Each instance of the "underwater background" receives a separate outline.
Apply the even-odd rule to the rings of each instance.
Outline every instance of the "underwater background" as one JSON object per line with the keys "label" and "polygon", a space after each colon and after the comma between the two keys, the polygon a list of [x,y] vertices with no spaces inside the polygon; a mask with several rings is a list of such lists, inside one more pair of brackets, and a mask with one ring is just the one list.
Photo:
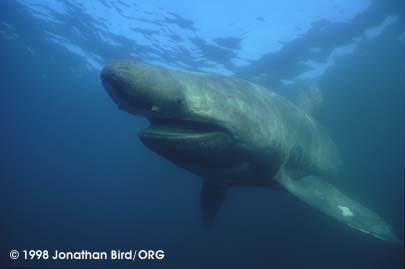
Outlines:
{"label": "underwater background", "polygon": [[[257,188],[234,188],[229,194],[213,227],[204,227],[198,202],[202,180],[150,151],[137,139],[137,132],[148,124],[143,118],[132,116],[118,109],[101,85],[100,72],[103,65],[118,59],[134,59],[178,70],[205,72],[238,77],[264,86],[294,100],[307,82],[316,83],[322,92],[322,103],[315,116],[339,147],[343,165],[337,186],[378,213],[392,225],[400,238],[404,239],[405,57],[405,1],[332,0],[288,1],[151,1],[5,0],[0,3],[0,266],[51,268],[218,268],[403,268],[403,246],[381,241],[351,229],[296,200],[286,192]],[[13,250],[38,249],[77,251],[99,251],[141,249],[165,250],[164,260],[125,261],[37,261],[11,260],[8,253]]]}

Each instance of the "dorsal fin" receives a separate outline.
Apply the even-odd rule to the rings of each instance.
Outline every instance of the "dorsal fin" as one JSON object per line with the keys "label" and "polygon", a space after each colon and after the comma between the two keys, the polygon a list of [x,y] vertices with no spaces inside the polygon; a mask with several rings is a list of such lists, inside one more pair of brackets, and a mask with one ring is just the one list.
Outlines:
{"label": "dorsal fin", "polygon": [[318,109],[321,104],[323,100],[322,92],[321,91],[316,83],[312,82],[308,82],[298,89],[299,91],[298,97],[296,103],[302,110],[311,115]]}

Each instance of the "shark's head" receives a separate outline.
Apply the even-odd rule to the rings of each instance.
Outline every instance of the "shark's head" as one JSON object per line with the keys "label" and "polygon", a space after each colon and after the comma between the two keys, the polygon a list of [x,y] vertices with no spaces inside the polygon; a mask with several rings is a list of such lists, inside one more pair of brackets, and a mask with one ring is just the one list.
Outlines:
{"label": "shark's head", "polygon": [[145,117],[149,120],[150,126],[140,132],[139,136],[142,142],[149,148],[177,164],[203,177],[219,177],[227,173],[240,173],[246,165],[249,153],[249,149],[244,142],[242,133],[252,131],[248,124],[249,120],[245,115],[243,100],[238,100],[238,104],[232,107],[228,105],[230,101],[217,85],[227,88],[231,85],[223,85],[221,78],[201,75],[176,72],[142,63],[130,61],[123,61],[110,64],[103,69],[101,75],[102,82],[108,93],[121,109],[133,114]]}

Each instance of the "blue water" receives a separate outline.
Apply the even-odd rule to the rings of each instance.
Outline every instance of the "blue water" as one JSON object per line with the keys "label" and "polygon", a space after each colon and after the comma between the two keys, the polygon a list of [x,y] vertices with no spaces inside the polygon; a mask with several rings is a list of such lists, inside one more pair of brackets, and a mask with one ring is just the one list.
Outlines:
{"label": "blue water", "polygon": [[[400,238],[404,238],[404,169],[405,35],[404,4],[400,1],[327,1],[312,1],[307,5],[289,1],[282,4],[269,4],[263,1],[248,2],[251,10],[241,11],[245,4],[237,2],[229,10],[209,1],[194,8],[179,1],[138,2],[133,12],[130,1],[88,1],[89,10],[74,1],[7,1],[0,2],[0,267],[13,266],[53,267],[151,268],[403,268],[403,246],[380,241],[346,227],[299,202],[285,192],[256,188],[236,188],[230,191],[213,227],[205,227],[202,222],[199,201],[201,179],[163,159],[147,149],[138,139],[137,134],[147,123],[144,119],[132,116],[119,110],[102,87],[99,76],[101,67],[115,59],[136,59],[176,69],[232,75],[272,88],[280,94],[293,98],[298,94],[300,81],[306,79],[315,80],[323,94],[323,102],[316,116],[339,147],[344,164],[338,186],[383,216],[394,228]],[[9,259],[10,250],[111,251],[137,249],[165,250],[164,260],[108,261],[68,261]],[[207,10],[211,10],[212,21],[207,16]]]}

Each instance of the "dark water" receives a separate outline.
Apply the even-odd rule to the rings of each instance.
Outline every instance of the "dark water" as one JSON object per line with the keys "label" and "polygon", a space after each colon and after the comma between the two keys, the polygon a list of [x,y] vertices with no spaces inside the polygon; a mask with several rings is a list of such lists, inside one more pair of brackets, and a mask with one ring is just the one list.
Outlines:
{"label": "dark water", "polygon": [[[118,110],[101,85],[98,66],[88,69],[84,60],[63,47],[44,38],[44,31],[52,31],[102,57],[101,64],[117,59],[130,58],[129,51],[133,49],[146,51],[155,49],[139,45],[128,39],[111,34],[110,38],[121,43],[122,47],[113,47],[103,43],[92,23],[91,18],[74,5],[70,6],[68,15],[60,16],[61,23],[51,24],[33,17],[26,7],[17,2],[5,0],[0,3],[1,36],[0,45],[0,256],[2,266],[32,266],[40,268],[47,266],[125,268],[395,268],[402,268],[404,247],[374,239],[344,226],[299,202],[284,192],[261,189],[236,188],[230,192],[214,226],[209,229],[202,224],[199,202],[200,179],[163,159],[146,149],[137,138],[137,132],[146,125],[145,121]],[[303,49],[319,47],[326,51],[346,44],[365,30],[380,23],[389,15],[396,16],[396,22],[375,39],[359,41],[352,54],[340,57],[316,80],[324,95],[322,107],[317,111],[319,121],[331,135],[340,149],[343,161],[342,179],[336,184],[348,193],[379,213],[394,227],[400,238],[404,237],[404,133],[405,71],[404,10],[402,1],[376,1],[350,22],[342,23],[318,22],[304,35],[287,43],[278,53],[269,53],[247,66],[239,68],[229,63],[232,51],[206,44],[201,40],[195,41],[206,56],[222,63],[238,77],[254,80],[253,74],[266,73],[265,79],[257,82],[278,89],[280,94],[295,95],[295,90],[283,92],[279,80],[293,77],[302,72],[297,61],[313,57]],[[9,252],[14,249],[19,251],[28,250],[102,251],[140,249],[165,250],[164,260],[110,261],[66,261],[9,259]],[[191,70],[198,70],[198,61],[192,61],[185,50],[183,54],[166,56],[166,64],[181,61],[188,63]],[[185,27],[195,27],[189,20],[172,17],[165,23],[176,23]],[[219,41],[231,46],[238,42],[225,36]],[[78,28],[81,35],[74,35],[73,26]],[[147,61],[139,53],[135,58]]]}

